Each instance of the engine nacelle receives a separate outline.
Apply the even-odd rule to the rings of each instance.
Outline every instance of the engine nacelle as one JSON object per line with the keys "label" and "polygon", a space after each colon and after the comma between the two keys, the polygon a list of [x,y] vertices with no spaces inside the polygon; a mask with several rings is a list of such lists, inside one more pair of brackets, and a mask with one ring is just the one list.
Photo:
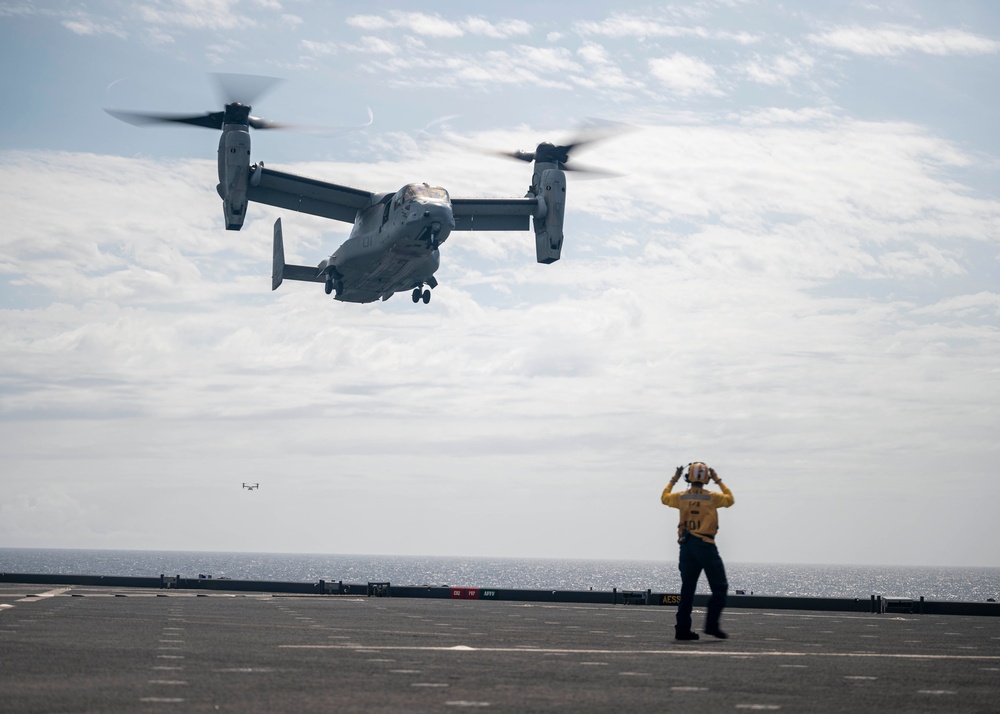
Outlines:
{"label": "engine nacelle", "polygon": [[218,191],[222,199],[227,230],[240,230],[244,222],[247,205],[247,188],[250,170],[249,165],[251,146],[249,132],[243,128],[226,128],[220,140],[219,149],[219,180]]}
{"label": "engine nacelle", "polygon": [[566,196],[566,180],[564,172],[558,169],[546,169],[537,174],[539,179],[532,191],[539,200],[540,212],[532,218],[536,237],[536,256],[539,263],[550,264],[560,259],[563,240],[563,226]]}

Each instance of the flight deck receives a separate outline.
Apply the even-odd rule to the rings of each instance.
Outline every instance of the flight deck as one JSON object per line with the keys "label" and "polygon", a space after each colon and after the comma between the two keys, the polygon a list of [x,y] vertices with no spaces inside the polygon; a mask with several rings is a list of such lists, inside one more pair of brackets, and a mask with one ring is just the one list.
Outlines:
{"label": "flight deck", "polygon": [[484,709],[491,711],[682,711],[686,713],[736,711],[832,712],[996,712],[1000,693],[1000,618],[941,614],[848,612],[728,608],[722,621],[731,638],[678,643],[673,638],[674,608],[603,603],[545,602],[206,591],[68,585],[56,586],[2,582],[0,588],[0,706],[4,712],[99,712],[169,711],[424,712]]}

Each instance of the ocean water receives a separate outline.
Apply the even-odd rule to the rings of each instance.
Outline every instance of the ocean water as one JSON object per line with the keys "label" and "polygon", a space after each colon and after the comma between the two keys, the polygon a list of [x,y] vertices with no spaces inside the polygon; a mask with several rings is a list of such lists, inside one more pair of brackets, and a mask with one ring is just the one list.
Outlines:
{"label": "ocean water", "polygon": [[[388,582],[398,585],[435,585],[492,588],[527,588],[573,590],[651,590],[659,592],[678,591],[680,584],[676,561],[602,560],[394,556],[158,551],[40,549],[0,548],[0,572],[135,576],[145,577],[166,575],[227,577],[233,579],[314,582],[320,579],[353,583]],[[979,601],[1000,597],[1000,568],[872,566],[744,563],[726,563],[730,589],[760,595],[868,598],[872,595],[924,597],[930,600]],[[699,589],[708,592],[703,577]]]}

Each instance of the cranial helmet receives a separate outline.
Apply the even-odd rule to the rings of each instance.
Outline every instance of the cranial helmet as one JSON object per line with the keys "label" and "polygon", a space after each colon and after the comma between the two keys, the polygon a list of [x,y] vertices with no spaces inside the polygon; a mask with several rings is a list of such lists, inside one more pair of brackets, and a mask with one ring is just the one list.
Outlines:
{"label": "cranial helmet", "polygon": [[707,484],[710,479],[709,467],[704,462],[693,462],[688,465],[688,470],[685,475],[685,479],[688,483]]}

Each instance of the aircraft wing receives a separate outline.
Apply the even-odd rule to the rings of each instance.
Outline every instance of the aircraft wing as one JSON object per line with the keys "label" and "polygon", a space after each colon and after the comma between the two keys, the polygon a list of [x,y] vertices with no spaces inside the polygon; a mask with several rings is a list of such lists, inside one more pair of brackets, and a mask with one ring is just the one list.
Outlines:
{"label": "aircraft wing", "polygon": [[359,210],[369,202],[372,192],[313,179],[258,166],[253,169],[247,190],[247,198],[252,201],[297,211],[344,222],[353,223]]}
{"label": "aircraft wing", "polygon": [[529,217],[538,211],[538,201],[534,198],[454,198],[451,200],[455,222],[455,230],[480,231],[520,231],[529,229]]}

